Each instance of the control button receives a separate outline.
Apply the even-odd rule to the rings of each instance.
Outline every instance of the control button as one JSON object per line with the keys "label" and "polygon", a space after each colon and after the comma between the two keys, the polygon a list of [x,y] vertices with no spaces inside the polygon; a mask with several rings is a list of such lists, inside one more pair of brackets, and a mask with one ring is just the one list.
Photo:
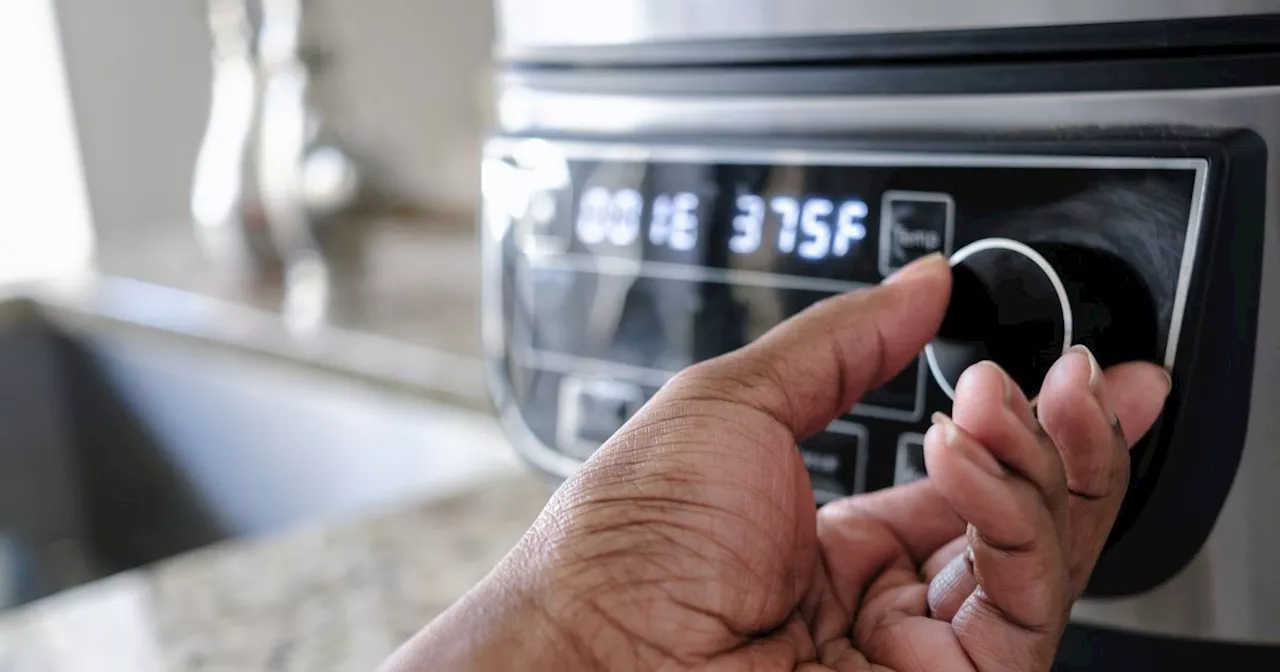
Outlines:
{"label": "control button", "polygon": [[922,355],[897,376],[881,387],[866,394],[850,412],[851,415],[899,421],[912,422],[920,420],[924,412],[924,395],[926,379],[926,366]]}
{"label": "control button", "polygon": [[953,198],[947,193],[904,191],[887,191],[881,200],[879,267],[881,274],[887,276],[916,259],[935,252],[950,254],[953,239],[955,206]]}
{"label": "control button", "polygon": [[867,429],[861,425],[841,421],[832,424],[826,431],[800,443],[801,455],[809,472],[816,500],[820,504],[863,491],[867,456]]}
{"label": "control button", "polygon": [[634,384],[604,379],[587,379],[566,375],[560,386],[557,438],[560,449],[567,454],[584,459],[591,455],[635,414],[645,402],[644,390]]}
{"label": "control button", "polygon": [[966,246],[952,255],[953,283],[951,300],[937,338],[926,347],[925,354],[934,379],[948,396],[954,398],[954,388],[961,374],[974,363],[989,359],[1000,365],[1030,397],[1035,394],[1049,369],[1072,343],[1073,313],[1064,284],[1054,267],[1037,251],[1024,243],[1002,238],[986,238]]}
{"label": "control button", "polygon": [[517,223],[522,251],[528,253],[543,254],[566,252],[571,246],[571,232],[566,224],[567,220],[562,214],[570,206],[565,201],[567,194],[562,191],[541,190],[529,194],[525,209]]}
{"label": "control button", "polygon": [[557,216],[557,206],[556,197],[547,191],[538,191],[530,196],[527,212],[527,217],[531,220],[536,233],[543,234],[550,233]]}
{"label": "control button", "polygon": [[900,436],[898,441],[895,462],[894,485],[904,485],[927,477],[923,447],[924,438],[922,434],[908,433]]}

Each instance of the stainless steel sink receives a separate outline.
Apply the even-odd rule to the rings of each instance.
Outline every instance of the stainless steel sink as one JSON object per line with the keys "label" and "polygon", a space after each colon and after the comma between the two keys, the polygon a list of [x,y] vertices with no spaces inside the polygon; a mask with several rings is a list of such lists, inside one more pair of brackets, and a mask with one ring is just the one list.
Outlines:
{"label": "stainless steel sink", "polygon": [[[473,483],[494,471],[519,468],[497,424],[486,412],[435,401],[407,386],[351,375],[165,329],[125,328],[104,319],[51,319],[47,307],[29,299],[0,302],[0,539],[5,539],[0,566],[24,567],[22,582],[0,576],[20,599],[29,599],[229,538],[261,535],[310,522],[350,516],[407,499],[427,497]],[[167,311],[169,320],[194,319],[195,312],[185,317]]]}

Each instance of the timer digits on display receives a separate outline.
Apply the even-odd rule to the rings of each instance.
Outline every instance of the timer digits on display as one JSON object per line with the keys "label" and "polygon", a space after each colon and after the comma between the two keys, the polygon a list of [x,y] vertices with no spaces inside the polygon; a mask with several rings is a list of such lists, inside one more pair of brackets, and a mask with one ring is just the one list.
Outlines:
{"label": "timer digits on display", "polygon": [[581,198],[575,229],[578,240],[587,245],[596,245],[606,242],[616,246],[629,246],[638,239],[643,208],[643,199],[638,191],[631,189],[608,190],[603,188],[593,188],[586,191]]}
{"label": "timer digits on display", "polygon": [[697,195],[687,192],[683,192],[672,195],[662,194],[654,199],[648,240],[655,246],[667,246],[678,251],[691,251],[697,246],[699,225],[697,214],[699,199]]}
{"label": "timer digits on display", "polygon": [[[832,257],[844,257],[867,236],[866,219],[869,211],[866,202],[856,198],[838,201],[823,197],[797,198],[785,194],[767,199],[754,193],[741,193],[736,198],[728,247],[732,253],[749,256],[767,246],[781,255],[796,255],[806,260],[819,261]],[[648,204],[638,190],[595,187],[586,190],[581,196],[574,229],[579,242],[589,246],[606,244],[622,247],[633,245],[644,235],[653,246],[691,252],[697,247],[701,230],[700,209],[704,204],[697,194],[684,192],[658,194]]]}

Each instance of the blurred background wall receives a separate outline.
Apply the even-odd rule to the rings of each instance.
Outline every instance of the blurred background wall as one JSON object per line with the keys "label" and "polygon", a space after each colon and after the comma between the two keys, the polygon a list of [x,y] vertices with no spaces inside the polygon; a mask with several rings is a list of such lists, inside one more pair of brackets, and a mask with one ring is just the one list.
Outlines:
{"label": "blurred background wall", "polygon": [[[210,46],[206,4],[201,0],[56,0],[68,76],[102,265],[110,268],[115,257],[128,254],[138,239],[189,228],[188,201],[193,163],[209,112]],[[332,118],[333,127],[371,160],[396,190],[432,209],[463,215],[470,213],[478,191],[478,142],[487,123],[487,70],[493,31],[491,3],[468,0],[303,0],[310,21],[334,53],[333,69],[325,77],[342,101]]]}
{"label": "blurred background wall", "polygon": [[67,99],[68,87],[54,13],[47,1],[0,2],[0,87],[3,103],[0,107],[0,284],[81,269],[88,261],[93,248],[90,215],[76,139],[72,132],[73,116]]}

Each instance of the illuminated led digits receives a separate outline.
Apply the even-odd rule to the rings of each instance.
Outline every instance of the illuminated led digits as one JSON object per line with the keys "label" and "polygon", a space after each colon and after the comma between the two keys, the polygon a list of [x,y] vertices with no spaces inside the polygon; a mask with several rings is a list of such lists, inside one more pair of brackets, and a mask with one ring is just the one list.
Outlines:
{"label": "illuminated led digits", "polygon": [[798,253],[803,258],[811,260],[820,260],[827,257],[831,249],[832,236],[830,223],[824,219],[834,211],[834,204],[830,200],[822,198],[813,198],[806,201],[802,211],[801,226],[805,239],[798,247]]}
{"label": "illuminated led digits", "polygon": [[643,209],[643,200],[639,192],[629,189],[624,189],[616,192],[613,197],[610,209],[609,225],[607,230],[606,237],[611,244],[619,246],[627,246],[636,241],[639,235],[641,214]]}
{"label": "illuminated led digits", "polygon": [[699,202],[697,195],[686,192],[681,192],[674,195],[661,194],[654,199],[652,216],[649,231],[649,240],[655,246],[665,246],[678,251],[692,251],[697,245],[699,223],[697,217]]}
{"label": "illuminated led digits", "polygon": [[588,190],[583,194],[575,227],[579,240],[586,245],[596,245],[606,242],[618,246],[628,246],[635,242],[639,235],[644,199],[637,190],[623,189],[612,193],[608,189],[596,187]]}
{"label": "illuminated led digits", "polygon": [[731,251],[738,254],[750,254],[756,252],[762,243],[765,212],[765,206],[762,198],[752,194],[743,194],[738,197],[737,206],[739,213],[734,219],[733,224],[735,232],[728,243]]}
{"label": "illuminated led digits", "polygon": [[800,209],[796,199],[785,196],[772,198],[771,209],[780,216],[780,229],[778,239],[778,250],[788,254],[796,250],[797,228],[800,217]]}
{"label": "illuminated led digits", "polygon": [[606,239],[610,209],[612,202],[612,196],[608,189],[600,188],[593,188],[586,191],[581,198],[578,217],[576,224],[576,233],[581,242],[588,245],[594,245],[602,243]]}
{"label": "illuminated led digits", "polygon": [[691,251],[697,246],[699,224],[696,211],[699,204],[699,198],[693,193],[683,192],[675,195],[673,202],[674,206],[671,221],[670,247],[674,250],[681,251]]}
{"label": "illuminated led digits", "polygon": [[850,200],[842,204],[837,215],[837,223],[835,239],[832,251],[836,256],[843,257],[848,253],[852,245],[865,239],[867,233],[864,221],[868,213],[867,205],[863,201],[857,200]]}
{"label": "illuminated led digits", "polygon": [[653,203],[653,209],[649,232],[649,241],[656,246],[665,246],[671,235],[672,226],[671,222],[673,214],[673,204],[670,196],[664,194],[656,197]]}
{"label": "illuminated led digits", "polygon": [[[837,201],[823,197],[800,199],[784,194],[767,199],[757,194],[739,193],[735,202],[736,209],[728,242],[729,252],[746,256],[759,252],[767,239],[776,240],[776,253],[793,254],[810,261],[846,256],[868,235],[865,222],[869,207],[860,199]],[[582,194],[575,229],[580,242],[590,246],[606,243],[620,247],[633,246],[640,238],[645,207],[650,207],[647,239],[652,246],[683,252],[697,250],[701,224],[699,220],[700,197],[691,191],[656,195],[648,204],[640,191],[625,188],[614,190],[595,186]],[[772,238],[775,224],[778,236]]]}

